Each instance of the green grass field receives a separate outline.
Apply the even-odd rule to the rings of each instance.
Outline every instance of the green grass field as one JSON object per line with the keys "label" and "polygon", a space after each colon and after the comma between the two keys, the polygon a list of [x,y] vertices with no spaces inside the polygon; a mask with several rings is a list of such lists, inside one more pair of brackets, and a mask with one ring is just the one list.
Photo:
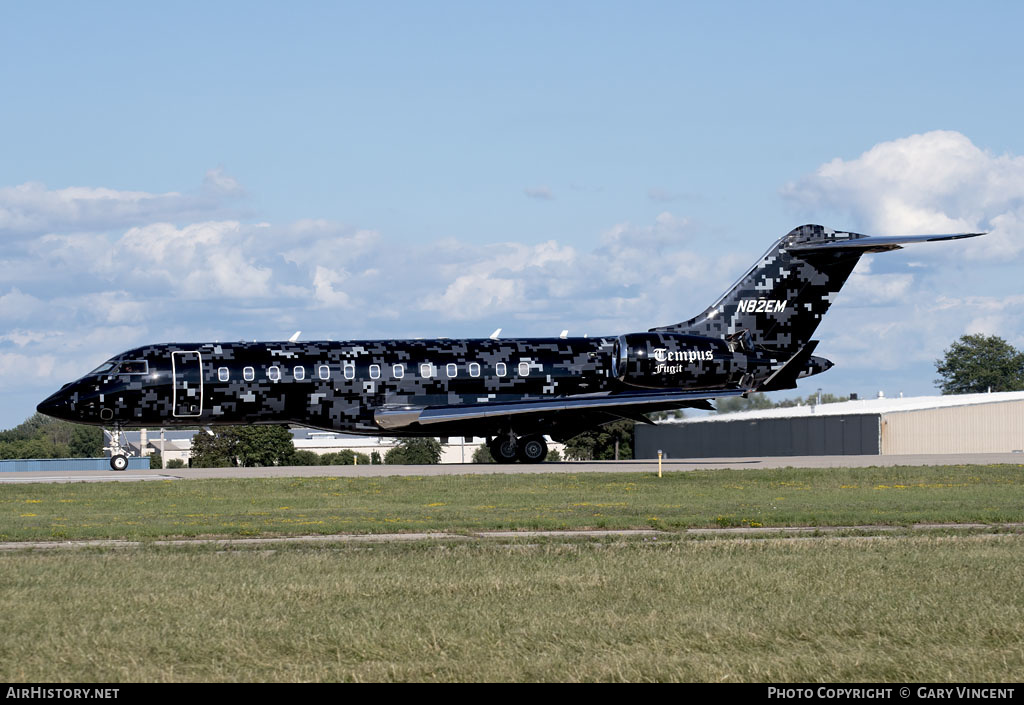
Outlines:
{"label": "green grass field", "polygon": [[0,554],[0,681],[12,682],[396,680],[579,681],[1014,681],[1024,672],[1024,538],[1016,535],[978,536],[556,543],[438,543],[335,548],[222,551],[192,548]]}
{"label": "green grass field", "polygon": [[246,536],[413,531],[463,531],[492,529],[663,528],[734,526],[788,526],[903,525],[919,522],[1024,522],[1024,472],[1022,466],[948,466],[916,468],[729,470],[668,473],[662,478],[647,474],[468,475],[427,477],[238,479],[152,482],[13,485],[0,488],[0,541],[109,538],[148,539],[197,536]]}
{"label": "green grass field", "polygon": [[341,532],[468,531],[503,529],[766,526],[904,526],[914,523],[1024,523],[1024,468],[1017,466],[718,471],[666,474],[501,475],[340,479],[213,480],[0,486],[0,540],[9,541],[109,538],[140,539],[135,548],[20,549],[0,552],[0,681],[13,682],[425,680],[464,681],[1015,681],[1024,670],[1024,533],[1003,528],[975,534],[967,531],[791,538],[696,538],[673,532],[652,538],[587,540],[551,538],[302,546],[277,543],[228,551],[212,545],[158,546],[149,540],[195,536],[279,536]]}

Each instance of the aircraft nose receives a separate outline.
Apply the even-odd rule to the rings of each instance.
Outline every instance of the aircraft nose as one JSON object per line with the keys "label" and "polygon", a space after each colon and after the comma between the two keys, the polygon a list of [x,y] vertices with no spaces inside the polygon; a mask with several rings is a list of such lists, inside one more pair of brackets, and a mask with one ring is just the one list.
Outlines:
{"label": "aircraft nose", "polygon": [[70,408],[69,399],[63,389],[53,394],[37,405],[37,411],[45,415],[66,420],[70,420]]}

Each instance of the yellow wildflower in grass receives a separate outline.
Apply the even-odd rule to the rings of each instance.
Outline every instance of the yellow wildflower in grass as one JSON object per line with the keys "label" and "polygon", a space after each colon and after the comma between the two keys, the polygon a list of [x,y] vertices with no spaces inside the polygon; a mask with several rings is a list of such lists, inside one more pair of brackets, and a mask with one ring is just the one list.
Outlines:
{"label": "yellow wildflower in grass", "polygon": [[42,500],[34,499],[28,499],[30,500],[25,500],[25,503],[42,503]]}

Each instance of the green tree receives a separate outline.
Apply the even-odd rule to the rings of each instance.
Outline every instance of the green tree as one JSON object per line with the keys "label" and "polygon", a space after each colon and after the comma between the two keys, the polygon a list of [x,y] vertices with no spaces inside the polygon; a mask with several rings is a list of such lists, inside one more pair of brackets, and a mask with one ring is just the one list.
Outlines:
{"label": "green tree", "polygon": [[[819,404],[819,398],[817,394],[809,394],[806,398],[797,397],[792,399],[782,400],[773,405],[776,407],[813,406]],[[820,394],[820,405],[849,401],[849,396],[839,396],[829,393]]]}
{"label": "green tree", "polygon": [[296,450],[291,457],[290,464],[296,466],[312,466],[321,465],[322,458],[315,452],[307,450]]}
{"label": "green tree", "polygon": [[562,462],[562,457],[557,449],[550,450],[545,459],[545,462]]}
{"label": "green tree", "polygon": [[715,405],[717,413],[728,413],[758,409],[763,409],[774,408],[776,405],[763,393],[752,394],[747,397],[727,397],[717,399]]}
{"label": "green tree", "polygon": [[491,463],[492,464],[496,462],[493,457],[489,449],[486,445],[482,445],[474,451],[471,461],[472,463],[485,464]]}
{"label": "green tree", "polygon": [[289,465],[295,452],[291,434],[285,427],[277,425],[253,425],[219,427],[212,436],[208,433],[200,432],[194,436],[192,446],[192,467],[231,467],[235,466],[250,467],[282,465]]}
{"label": "green tree", "polygon": [[244,467],[278,466],[290,464],[295,451],[292,435],[286,427],[278,425],[253,425],[235,427],[236,445],[236,452],[240,465]]}
{"label": "green tree", "polygon": [[934,381],[943,394],[958,394],[1024,390],[1024,354],[1014,348],[1001,337],[975,334],[962,336],[945,351],[942,359],[936,361],[936,368],[939,378]]}
{"label": "green tree", "polygon": [[69,451],[72,457],[102,457],[104,442],[102,429],[98,427],[81,425],[75,425],[69,440]]}
{"label": "green tree", "polygon": [[618,450],[618,460],[633,459],[633,434],[635,422],[628,420],[618,420],[604,425],[576,436],[568,441],[565,445],[566,454],[567,458],[579,460],[614,460]]}
{"label": "green tree", "polygon": [[233,434],[231,432],[232,427],[222,427],[212,435],[202,430],[194,435],[191,446],[191,466],[196,468],[215,467],[233,467],[237,465],[237,459],[234,447],[235,443]]}
{"label": "green tree", "polygon": [[319,465],[354,465],[357,458],[359,465],[370,464],[370,456],[361,453],[357,453],[350,449],[345,449],[339,452],[323,454],[320,458]]}
{"label": "green tree", "polygon": [[386,453],[384,460],[385,464],[439,464],[443,447],[438,440],[431,438],[411,438],[403,440],[397,445]]}
{"label": "green tree", "polygon": [[672,419],[680,419],[685,418],[685,412],[681,409],[675,409],[677,410],[651,412],[646,414],[646,417],[656,422]]}

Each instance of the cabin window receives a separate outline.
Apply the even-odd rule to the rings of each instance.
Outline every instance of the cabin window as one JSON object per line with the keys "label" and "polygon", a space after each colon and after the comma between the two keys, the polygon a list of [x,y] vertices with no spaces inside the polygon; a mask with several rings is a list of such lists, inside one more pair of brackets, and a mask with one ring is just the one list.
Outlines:
{"label": "cabin window", "polygon": [[255,377],[254,367],[248,366],[243,368],[243,377],[245,381],[253,381]]}
{"label": "cabin window", "polygon": [[226,367],[218,367],[218,381],[225,382],[229,381],[230,377],[229,369]]}
{"label": "cabin window", "polygon": [[92,371],[89,375],[96,375],[106,373],[111,371],[115,367],[115,363],[111,361],[107,361]]}
{"label": "cabin window", "polygon": [[469,375],[474,378],[480,376],[481,370],[480,363],[469,363],[468,367]]}
{"label": "cabin window", "polygon": [[457,375],[457,365],[453,363],[448,363],[446,366],[446,373],[448,378],[455,378]]}
{"label": "cabin window", "polygon": [[330,369],[328,365],[320,365],[318,368],[318,375],[321,380],[326,380],[330,379]]}
{"label": "cabin window", "polygon": [[433,365],[430,363],[422,363],[420,366],[420,373],[422,378],[428,379],[433,377]]}
{"label": "cabin window", "polygon": [[293,369],[293,375],[295,380],[300,380],[300,381],[305,379],[305,373],[304,366],[295,366]]}
{"label": "cabin window", "polygon": [[519,375],[523,377],[529,376],[530,367],[528,362],[520,362],[518,366]]}
{"label": "cabin window", "polygon": [[354,379],[355,375],[355,367],[354,363],[349,362],[345,364],[343,369],[345,379],[350,380]]}
{"label": "cabin window", "polygon": [[495,365],[495,372],[498,377],[505,377],[507,373],[507,368],[505,363],[500,362]]}
{"label": "cabin window", "polygon": [[404,376],[404,365],[400,364],[394,364],[393,367],[393,377],[397,379],[402,379]]}
{"label": "cabin window", "polygon": [[369,374],[371,379],[379,379],[381,375],[381,369],[380,365],[374,364],[369,366]]}
{"label": "cabin window", "polygon": [[281,378],[281,372],[280,367],[275,365],[268,368],[268,378],[272,381],[279,381]]}

